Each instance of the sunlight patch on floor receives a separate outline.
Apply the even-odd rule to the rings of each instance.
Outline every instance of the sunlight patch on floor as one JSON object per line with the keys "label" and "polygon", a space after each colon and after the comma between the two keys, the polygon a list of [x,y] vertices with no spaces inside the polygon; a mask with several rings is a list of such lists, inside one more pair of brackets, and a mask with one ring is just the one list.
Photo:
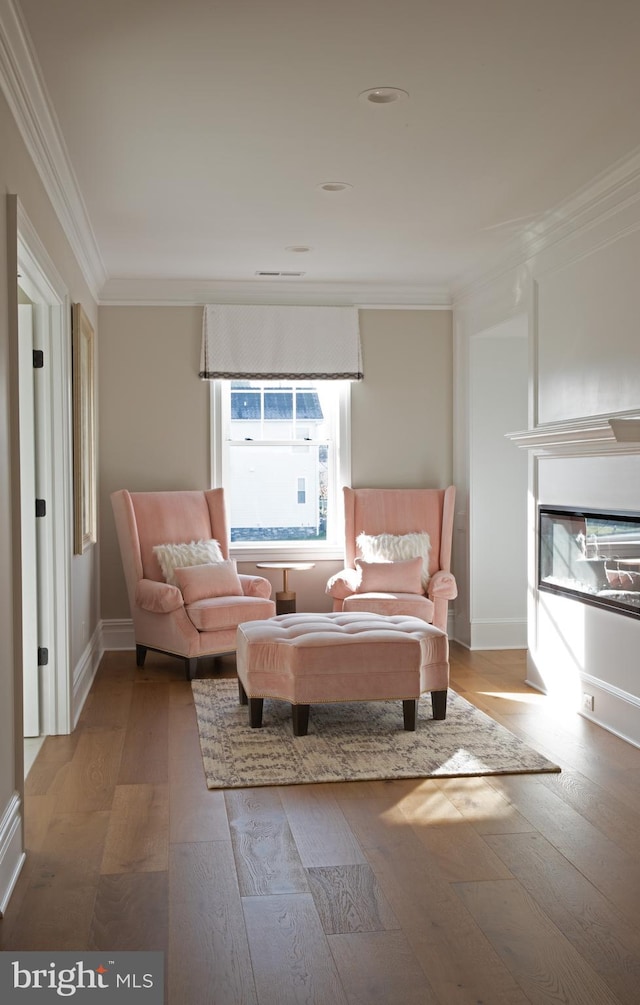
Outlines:
{"label": "sunlight patch on floor", "polygon": [[44,736],[38,736],[40,737],[25,738],[24,743],[24,777],[26,779],[41,747],[44,741]]}
{"label": "sunlight patch on floor", "polygon": [[[446,794],[462,812],[467,822],[477,822],[490,819],[496,821],[509,819],[518,815],[516,810],[508,800],[498,789],[487,783],[487,778],[457,778],[443,780],[439,783]],[[491,776],[494,782],[497,776]]]}
{"label": "sunlight patch on floor", "polygon": [[[495,787],[488,783],[488,777],[471,777],[433,778],[420,781],[412,791],[400,797],[396,802],[381,813],[381,817],[389,823],[408,823],[414,827],[430,827],[462,823],[473,823],[487,820],[504,821],[517,816],[517,812],[506,797]],[[494,784],[497,776],[490,776]]]}
{"label": "sunlight patch on floor", "polygon": [[545,700],[546,696],[539,692],[528,693],[518,692],[492,691],[483,690],[476,693],[486,697],[502,699],[520,703],[531,704],[538,703]]}

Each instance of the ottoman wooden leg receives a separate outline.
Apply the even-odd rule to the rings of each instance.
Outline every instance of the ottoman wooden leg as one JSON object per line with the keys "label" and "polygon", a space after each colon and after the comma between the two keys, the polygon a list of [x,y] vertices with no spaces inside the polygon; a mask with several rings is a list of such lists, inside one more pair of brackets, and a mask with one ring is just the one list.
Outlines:
{"label": "ottoman wooden leg", "polygon": [[306,704],[292,704],[292,714],[293,736],[307,736],[310,706]]}
{"label": "ottoman wooden leg", "polygon": [[431,692],[432,707],[434,720],[443,720],[446,718],[447,698],[448,692],[446,688],[445,690],[435,691]]}
{"label": "ottoman wooden leg", "polygon": [[262,726],[263,700],[262,698],[248,698],[249,721],[251,728],[259,728]]}
{"label": "ottoman wooden leg", "polygon": [[415,731],[416,727],[417,707],[418,702],[414,699],[409,700],[403,700],[403,706],[404,728],[407,731]]}
{"label": "ottoman wooden leg", "polygon": [[240,679],[238,677],[238,683],[239,703],[242,705],[248,705],[248,699],[243,685]]}

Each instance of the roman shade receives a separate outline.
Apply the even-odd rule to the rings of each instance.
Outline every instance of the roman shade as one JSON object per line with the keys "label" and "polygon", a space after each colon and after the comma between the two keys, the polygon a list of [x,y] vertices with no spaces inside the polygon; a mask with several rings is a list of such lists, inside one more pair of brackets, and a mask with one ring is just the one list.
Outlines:
{"label": "roman shade", "polygon": [[318,380],[359,380],[363,377],[357,307],[232,305],[207,305],[204,309],[200,374],[201,379]]}

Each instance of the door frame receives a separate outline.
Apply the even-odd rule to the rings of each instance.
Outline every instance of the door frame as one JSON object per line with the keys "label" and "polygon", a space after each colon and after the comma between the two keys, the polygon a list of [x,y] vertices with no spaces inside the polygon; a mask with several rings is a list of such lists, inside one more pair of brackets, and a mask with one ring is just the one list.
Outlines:
{"label": "door frame", "polygon": [[41,736],[40,707],[40,685],[41,669],[38,663],[37,654],[41,639],[49,633],[41,631],[39,591],[39,543],[43,522],[37,520],[33,501],[38,497],[37,482],[38,418],[36,406],[41,396],[37,385],[40,374],[33,365],[34,342],[33,305],[23,294],[24,304],[18,297],[18,350],[17,354],[19,413],[18,427],[20,464],[19,488],[20,504],[20,550],[21,592],[23,713],[24,737],[35,738]]}
{"label": "door frame", "polygon": [[70,656],[72,520],[73,514],[72,479],[71,338],[71,310],[68,290],[18,200],[17,205],[17,230],[18,284],[34,305],[34,320],[40,345],[46,353],[41,405],[43,418],[39,431],[43,440],[38,467],[39,491],[47,500],[47,527],[41,596],[45,599],[49,638],[40,642],[49,648],[51,672],[42,674],[40,725],[42,735],[70,733],[72,728],[72,694]]}

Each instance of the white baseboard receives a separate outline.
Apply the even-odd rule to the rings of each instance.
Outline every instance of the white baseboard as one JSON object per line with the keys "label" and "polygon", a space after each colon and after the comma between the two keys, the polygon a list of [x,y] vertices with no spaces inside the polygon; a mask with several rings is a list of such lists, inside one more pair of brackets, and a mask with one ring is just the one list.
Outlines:
{"label": "white baseboard", "polygon": [[527,649],[527,621],[518,619],[502,619],[498,620],[480,619],[473,619],[470,626],[470,650],[479,650]]}
{"label": "white baseboard", "polygon": [[132,619],[108,619],[102,621],[101,625],[102,635],[102,647],[103,651],[112,650],[131,650],[135,649],[135,638]]}
{"label": "white baseboard", "polygon": [[12,892],[14,888],[26,857],[23,848],[23,833],[22,806],[19,794],[14,792],[5,808],[0,821],[0,917],[3,917]]}
{"label": "white baseboard", "polygon": [[101,625],[99,624],[74,670],[73,679],[72,708],[72,723],[74,729],[76,725],[97,671],[104,650]]}
{"label": "white baseboard", "polygon": [[[540,658],[533,648],[528,651],[525,683],[544,694],[554,694],[554,687],[558,688],[559,694],[570,694],[568,713],[577,713],[633,746],[640,748],[640,697],[622,689],[593,674],[578,670],[572,662],[567,669],[553,665],[553,672],[545,673],[545,668],[539,665]],[[586,693],[593,697],[593,711],[583,708],[581,697]]]}
{"label": "white baseboard", "polygon": [[579,707],[579,712],[585,718],[601,726],[608,731],[637,747],[640,747],[640,698],[622,690],[607,682],[586,673],[580,673],[581,690],[592,695],[594,699],[594,708],[592,712]]}

